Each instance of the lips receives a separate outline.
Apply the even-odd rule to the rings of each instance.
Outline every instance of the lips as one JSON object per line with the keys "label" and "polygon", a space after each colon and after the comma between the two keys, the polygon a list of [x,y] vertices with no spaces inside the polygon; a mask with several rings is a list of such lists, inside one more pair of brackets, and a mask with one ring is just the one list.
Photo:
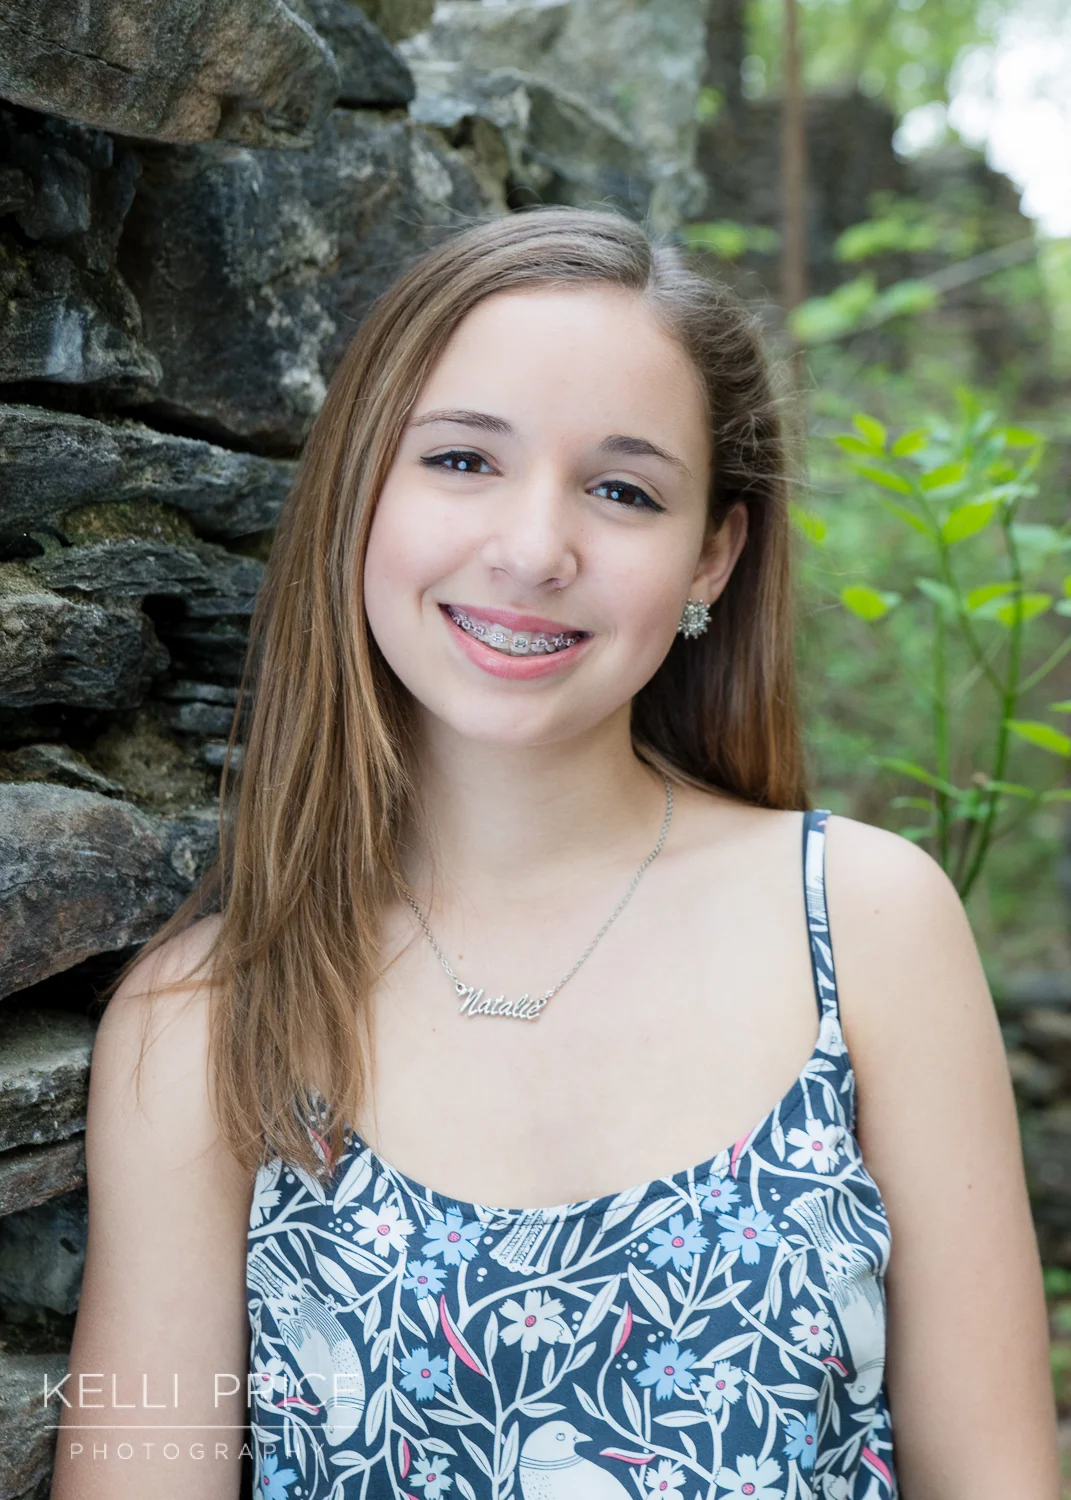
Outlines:
{"label": "lips", "polygon": [[465,634],[504,656],[513,657],[550,656],[569,649],[588,637],[591,633],[538,617],[523,615],[513,611],[444,604],[440,607]]}

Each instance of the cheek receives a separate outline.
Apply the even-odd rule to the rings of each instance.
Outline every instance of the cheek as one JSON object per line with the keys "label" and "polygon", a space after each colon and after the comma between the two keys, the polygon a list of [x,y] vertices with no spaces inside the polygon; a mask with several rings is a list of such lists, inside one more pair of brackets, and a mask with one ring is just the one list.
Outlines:
{"label": "cheek", "polygon": [[396,627],[414,617],[414,606],[419,610],[420,596],[449,570],[459,543],[456,527],[451,529],[437,514],[435,507],[415,506],[402,488],[392,489],[388,484],[382,493],[370,531],[364,570],[364,592],[366,609],[374,631],[378,621]]}

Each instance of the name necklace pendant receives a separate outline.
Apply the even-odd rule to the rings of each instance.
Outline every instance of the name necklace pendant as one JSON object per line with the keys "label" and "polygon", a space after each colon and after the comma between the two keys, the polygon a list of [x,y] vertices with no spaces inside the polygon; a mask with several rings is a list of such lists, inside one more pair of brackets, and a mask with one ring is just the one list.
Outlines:
{"label": "name necklace pendant", "polygon": [[407,891],[406,898],[442,967],[452,983],[460,1003],[459,1013],[470,1018],[478,1015],[513,1018],[528,1021],[537,1020],[550,999],[572,978],[631,899],[645,871],[661,851],[669,830],[673,808],[673,791],[669,779],[663,774],[666,796],[666,810],[658,841],[639,866],[619,903],[566,974],[553,987],[536,997],[525,993],[512,1002],[503,994],[488,996],[483,988],[467,984],[453,970],[446,956],[437,943],[417,903]]}

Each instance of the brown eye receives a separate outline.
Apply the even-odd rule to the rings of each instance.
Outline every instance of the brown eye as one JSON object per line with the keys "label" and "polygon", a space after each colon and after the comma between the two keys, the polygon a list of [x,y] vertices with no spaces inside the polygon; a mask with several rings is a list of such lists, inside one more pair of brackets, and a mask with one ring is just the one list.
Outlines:
{"label": "brown eye", "polygon": [[593,494],[604,493],[607,498],[627,508],[649,510],[660,513],[664,508],[651,498],[647,493],[637,486],[623,481],[605,481],[594,487]]}
{"label": "brown eye", "polygon": [[442,468],[452,472],[466,473],[493,472],[486,460],[478,453],[467,450],[451,450],[443,453],[422,457],[421,463],[429,467]]}

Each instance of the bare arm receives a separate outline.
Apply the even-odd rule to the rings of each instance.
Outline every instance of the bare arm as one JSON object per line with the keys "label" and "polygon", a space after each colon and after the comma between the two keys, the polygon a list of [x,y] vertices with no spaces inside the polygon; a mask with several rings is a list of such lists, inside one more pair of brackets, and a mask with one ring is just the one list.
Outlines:
{"label": "bare arm", "polygon": [[858,1080],[858,1134],[867,1165],[882,1191],[892,1227],[892,1253],[887,1281],[889,1324],[887,1375],[898,1475],[904,1500],[1057,1500],[1059,1490],[1054,1413],[1040,1266],[1028,1203],[1013,1095],[994,1009],[968,921],[955,888],[936,862],[905,839],[851,820],[833,817],[827,846],[830,923],[846,1036]]}
{"label": "bare arm", "polygon": [[[138,1103],[132,1075],[142,1035],[144,977],[139,964],[116,992],[101,1020],[93,1052],[87,1125],[89,1229],[86,1265],[71,1355],[55,1461],[52,1500],[235,1500],[239,1493],[249,1335],[244,1288],[245,1237],[253,1184],[218,1137],[207,1091],[207,988],[172,990],[156,999]],[[191,954],[204,952],[210,918],[145,960],[165,981],[183,973]]]}

